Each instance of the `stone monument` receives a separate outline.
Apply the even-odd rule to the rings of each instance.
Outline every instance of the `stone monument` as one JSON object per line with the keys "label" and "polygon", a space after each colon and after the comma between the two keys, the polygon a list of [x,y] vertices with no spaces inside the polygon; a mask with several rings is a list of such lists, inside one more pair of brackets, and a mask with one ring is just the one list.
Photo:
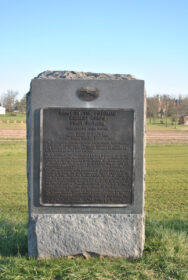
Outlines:
{"label": "stone monument", "polygon": [[132,75],[84,73],[69,71],[47,71],[32,80],[30,91],[27,95],[27,161],[28,183],[29,217],[28,242],[29,256],[43,258],[67,256],[81,254],[85,252],[117,257],[141,257],[144,245],[144,152],[145,116],[145,104],[144,81],[135,79]]}

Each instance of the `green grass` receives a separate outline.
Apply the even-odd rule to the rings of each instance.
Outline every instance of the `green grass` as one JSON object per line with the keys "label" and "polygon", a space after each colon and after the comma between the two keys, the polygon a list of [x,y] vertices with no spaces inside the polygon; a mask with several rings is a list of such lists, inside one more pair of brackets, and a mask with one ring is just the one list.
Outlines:
{"label": "green grass", "polygon": [[139,279],[159,280],[162,279],[188,279],[188,237],[187,232],[188,228],[187,217],[188,212],[186,199],[188,182],[188,147],[185,145],[171,145],[167,146],[153,145],[147,147],[146,156],[147,169],[146,196],[146,240],[144,253],[142,258],[135,260],[104,258],[105,259],[94,258],[87,260],[83,258],[68,259],[64,258],[45,260],[38,260],[27,257],[27,203],[26,180],[26,142],[0,142],[0,149],[0,248],[0,279],[33,280],[31,279],[56,280],[61,279],[65,280],[72,279],[98,279],[103,280],[110,279]]}
{"label": "green grass", "polygon": [[1,123],[0,121],[0,130],[25,130],[26,128],[26,123],[9,123],[3,122]]}
{"label": "green grass", "polygon": [[188,146],[184,145],[151,145],[147,147],[146,160],[147,181],[146,196],[146,209],[147,213],[155,214],[163,212],[167,215],[171,215],[179,213],[182,217],[187,211],[188,214],[188,202],[186,199],[186,194],[188,196]]}
{"label": "green grass", "polygon": [[166,119],[164,118],[162,119],[158,118],[154,120],[150,120],[149,117],[146,121],[146,124],[147,130],[177,130],[175,131],[179,130],[181,131],[183,130],[188,131],[188,126],[186,125],[180,125],[177,123],[175,127],[175,123],[169,118],[167,120],[167,128],[166,125]]}
{"label": "green grass", "polygon": [[3,121],[7,121],[7,120],[11,122],[16,121],[18,122],[23,121],[25,122],[26,120],[26,113],[18,113],[14,112],[16,113],[7,113],[4,115],[0,115],[0,120]]}
{"label": "green grass", "polygon": [[24,113],[7,113],[4,115],[0,115],[0,129],[22,129],[20,130],[26,129],[26,114]]}

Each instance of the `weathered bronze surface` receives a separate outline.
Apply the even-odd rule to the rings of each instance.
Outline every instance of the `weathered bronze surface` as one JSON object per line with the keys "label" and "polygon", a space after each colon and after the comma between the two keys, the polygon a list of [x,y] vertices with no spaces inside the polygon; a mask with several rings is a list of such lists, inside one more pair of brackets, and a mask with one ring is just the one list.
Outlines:
{"label": "weathered bronze surface", "polygon": [[99,91],[96,87],[90,86],[84,86],[86,87],[81,87],[78,91],[78,96],[81,100],[86,101],[92,101],[96,99],[96,97],[97,99],[99,95]]}
{"label": "weathered bronze surface", "polygon": [[133,164],[134,114],[133,110],[95,109],[46,108],[41,111],[41,161],[40,186],[41,196],[40,200],[42,205],[48,205],[61,206],[76,205],[85,206],[92,205],[113,206],[131,204],[133,199]]}

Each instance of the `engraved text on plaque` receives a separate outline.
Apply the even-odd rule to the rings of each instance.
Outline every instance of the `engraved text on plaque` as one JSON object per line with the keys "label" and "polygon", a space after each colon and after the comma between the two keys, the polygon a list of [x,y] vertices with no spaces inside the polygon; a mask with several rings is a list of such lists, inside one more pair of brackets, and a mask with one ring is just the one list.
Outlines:
{"label": "engraved text on plaque", "polygon": [[42,205],[67,206],[71,205],[88,206],[121,206],[132,203],[133,197],[133,156],[134,122],[134,111],[121,109],[84,109],[46,108],[41,110],[41,155],[40,190],[41,194],[40,201]]}

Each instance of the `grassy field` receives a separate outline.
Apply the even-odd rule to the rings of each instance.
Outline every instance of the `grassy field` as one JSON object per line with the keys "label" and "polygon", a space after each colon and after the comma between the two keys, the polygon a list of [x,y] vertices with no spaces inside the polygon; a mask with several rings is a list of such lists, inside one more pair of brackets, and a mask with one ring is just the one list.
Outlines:
{"label": "grassy field", "polygon": [[179,125],[178,122],[175,126],[175,124],[169,117],[167,120],[167,127],[166,124],[166,119],[162,119],[158,118],[154,120],[147,119],[146,122],[147,131],[148,130],[188,130],[188,126],[186,125]]}
{"label": "grassy field", "polygon": [[0,115],[0,130],[3,129],[19,129],[23,130],[26,129],[26,114],[24,113],[7,113],[4,115]]}
{"label": "grassy field", "polygon": [[0,279],[4,280],[9,279],[23,280],[27,279],[54,280],[62,279],[66,280],[71,279],[98,279],[102,280],[107,279],[137,279],[154,279],[158,280],[163,279],[188,279],[188,234],[187,236],[188,225],[187,221],[188,205],[186,199],[188,187],[188,147],[185,145],[174,145],[165,146],[155,145],[147,146],[146,155],[147,170],[146,199],[146,240],[144,253],[142,258],[135,260],[104,258],[105,259],[93,258],[87,260],[81,257],[72,259],[62,258],[51,260],[38,260],[27,257],[27,203],[26,180],[26,142],[22,141],[18,142],[0,142],[0,243]]}
{"label": "grassy field", "polygon": [[12,112],[14,113],[7,113],[4,115],[0,115],[0,120],[3,122],[8,122],[6,121],[12,122],[16,121],[17,122],[21,122],[21,121],[25,122],[26,120],[26,113],[20,113],[14,112],[16,113]]}
{"label": "grassy field", "polygon": [[26,128],[26,123],[9,123],[3,122],[1,123],[0,121],[0,130],[25,130]]}

